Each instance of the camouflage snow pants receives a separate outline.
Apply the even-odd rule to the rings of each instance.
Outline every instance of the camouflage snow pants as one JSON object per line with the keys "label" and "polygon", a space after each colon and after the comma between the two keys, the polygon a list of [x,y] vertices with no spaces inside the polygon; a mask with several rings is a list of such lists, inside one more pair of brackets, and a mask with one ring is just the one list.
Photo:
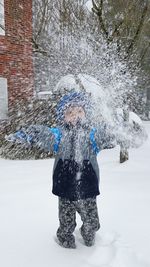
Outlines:
{"label": "camouflage snow pants", "polygon": [[71,201],[63,198],[59,198],[59,219],[60,225],[57,231],[57,237],[59,241],[60,244],[65,247],[71,248],[75,248],[75,239],[73,233],[75,229],[76,225],[76,212],[78,212],[81,217],[81,219],[83,223],[81,229],[81,234],[83,238],[85,245],[90,246],[94,245],[95,235],[96,231],[98,231],[100,227],[97,205],[96,201],[96,197],[94,198],[90,198],[82,200],[75,201]]}

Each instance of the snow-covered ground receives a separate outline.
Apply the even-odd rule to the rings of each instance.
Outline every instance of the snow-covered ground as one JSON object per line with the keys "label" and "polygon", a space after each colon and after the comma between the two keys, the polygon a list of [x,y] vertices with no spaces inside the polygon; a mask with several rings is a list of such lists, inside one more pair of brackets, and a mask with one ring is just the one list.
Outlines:
{"label": "snow-covered ground", "polygon": [[[98,205],[101,224],[101,228],[98,233],[95,246],[89,248],[84,246],[78,230],[81,224],[80,218],[77,216],[78,225],[75,232],[77,248],[76,250],[70,250],[59,247],[55,241],[55,235],[58,225],[58,207],[57,198],[51,194],[51,180],[53,160],[25,161],[12,161],[0,159],[0,266],[5,267],[109,267],[146,267],[150,266],[150,139],[141,148],[130,151],[130,160],[123,164],[119,164],[119,147],[112,150],[102,151],[98,157],[101,173],[101,195],[98,199]],[[150,136],[150,123],[145,123],[147,131]]]}

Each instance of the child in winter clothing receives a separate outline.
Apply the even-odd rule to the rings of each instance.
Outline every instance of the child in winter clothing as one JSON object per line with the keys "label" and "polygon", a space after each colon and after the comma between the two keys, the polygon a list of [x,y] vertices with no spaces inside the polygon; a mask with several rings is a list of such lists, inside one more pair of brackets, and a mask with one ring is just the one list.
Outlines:
{"label": "child in winter clothing", "polygon": [[75,239],[73,233],[76,226],[76,210],[80,215],[83,223],[81,229],[81,234],[84,240],[86,246],[91,246],[94,244],[95,234],[100,227],[96,198],[100,194],[99,189],[99,170],[97,160],[97,155],[100,150],[107,148],[112,148],[114,145],[114,136],[110,134],[105,124],[103,122],[98,129],[94,128],[89,120],[90,112],[90,104],[89,97],[84,93],[72,92],[62,98],[57,108],[57,116],[59,123],[57,128],[51,128],[43,126],[30,126],[28,129],[19,131],[16,133],[7,137],[7,140],[17,142],[26,142],[33,146],[37,146],[49,151],[54,151],[55,155],[56,155],[53,172],[53,187],[52,192],[59,197],[59,220],[60,224],[56,234],[61,246],[68,248],[75,248]]}

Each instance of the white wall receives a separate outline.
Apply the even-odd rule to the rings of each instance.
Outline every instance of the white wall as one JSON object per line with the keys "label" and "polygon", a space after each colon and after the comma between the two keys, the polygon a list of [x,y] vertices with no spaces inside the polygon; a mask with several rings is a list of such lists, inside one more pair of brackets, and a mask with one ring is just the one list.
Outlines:
{"label": "white wall", "polygon": [[0,0],[0,35],[5,35],[5,29],[4,31],[5,26],[4,17],[4,0]]}
{"label": "white wall", "polygon": [[7,83],[7,79],[0,77],[0,120],[5,119],[7,119],[8,113],[8,96]]}

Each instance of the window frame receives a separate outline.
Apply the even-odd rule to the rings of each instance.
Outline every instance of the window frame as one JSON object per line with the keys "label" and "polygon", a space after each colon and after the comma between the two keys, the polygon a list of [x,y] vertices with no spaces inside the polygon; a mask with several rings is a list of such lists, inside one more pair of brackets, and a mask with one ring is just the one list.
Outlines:
{"label": "window frame", "polygon": [[3,77],[0,76],[0,120],[4,120],[8,118],[8,86],[7,79]]}
{"label": "window frame", "polygon": [[4,4],[4,0],[0,0],[0,36],[5,36],[5,11]]}

